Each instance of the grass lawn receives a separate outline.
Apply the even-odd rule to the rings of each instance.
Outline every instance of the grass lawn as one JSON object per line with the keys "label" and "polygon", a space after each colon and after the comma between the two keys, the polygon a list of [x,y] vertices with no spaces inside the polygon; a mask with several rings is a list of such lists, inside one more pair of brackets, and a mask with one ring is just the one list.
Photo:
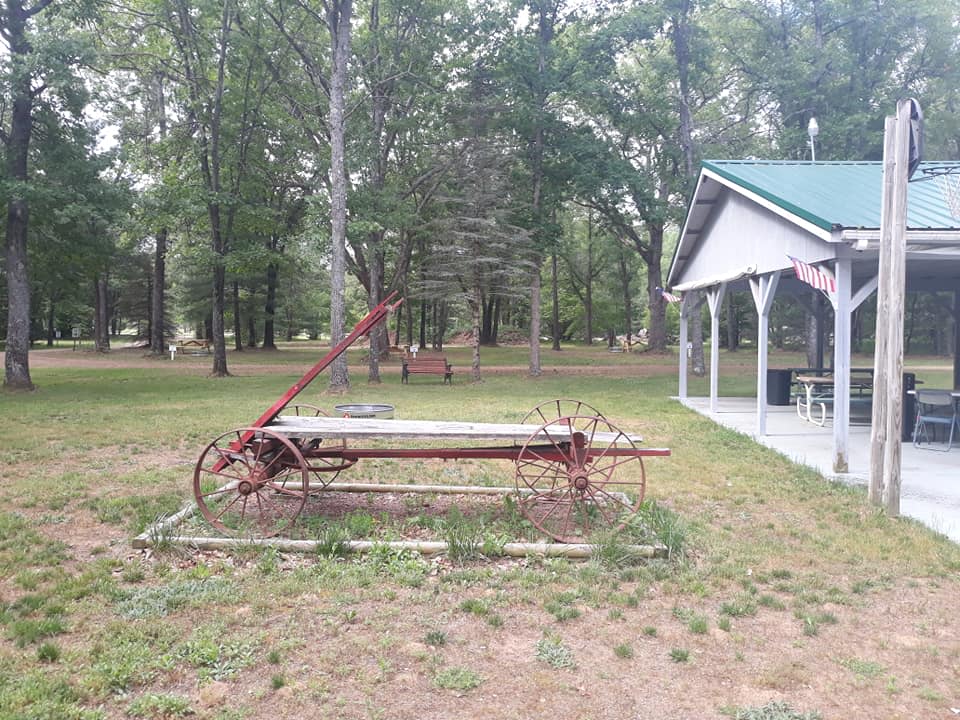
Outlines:
{"label": "grass lawn", "polygon": [[[101,356],[61,349],[31,353],[35,393],[0,395],[0,432],[5,452],[0,475],[0,719],[196,717],[223,720],[290,718],[756,718],[947,717],[960,702],[959,546],[909,520],[889,521],[867,505],[862,491],[834,484],[669,400],[676,390],[676,358],[570,347],[557,355],[544,348],[544,377],[528,379],[523,348],[483,350],[485,382],[467,383],[468,350],[448,349],[457,374],[452,387],[425,375],[402,387],[396,360],[385,364],[383,385],[368,386],[360,351],[351,351],[352,390],[345,396],[326,397],[324,375],[298,399],[329,409],[341,402],[389,402],[403,418],[514,422],[542,400],[571,396],[599,408],[613,424],[674,455],[647,459],[647,523],[675,551],[669,560],[638,562],[605,537],[595,558],[586,562],[498,557],[497,546],[514,535],[536,538],[503,501],[464,501],[450,509],[433,495],[400,500],[392,510],[363,495],[351,509],[312,519],[306,531],[319,537],[460,539],[471,552],[435,559],[385,549],[360,557],[286,555],[262,548],[234,552],[134,551],[129,541],[159,515],[172,513],[191,498],[192,468],[204,446],[221,432],[253,422],[317,357],[317,348],[298,343],[273,352],[231,353],[232,378],[208,379],[209,357],[148,360],[132,350]],[[507,462],[368,460],[342,474],[343,481],[512,485],[514,468]],[[752,352],[722,356],[721,394],[753,394],[756,370]],[[925,358],[906,363],[931,385],[946,383],[951,370],[943,359]],[[797,356],[773,355],[771,368],[806,364]],[[690,393],[705,394],[706,380],[694,379]]]}

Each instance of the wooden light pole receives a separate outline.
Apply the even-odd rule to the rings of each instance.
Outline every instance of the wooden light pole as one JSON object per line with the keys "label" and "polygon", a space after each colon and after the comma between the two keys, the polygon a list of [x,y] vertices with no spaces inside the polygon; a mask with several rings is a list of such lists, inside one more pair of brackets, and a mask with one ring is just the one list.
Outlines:
{"label": "wooden light pole", "polygon": [[871,503],[882,506],[889,516],[898,517],[900,509],[901,462],[903,395],[903,336],[905,277],[907,188],[910,171],[911,117],[914,113],[914,100],[898,101],[896,117],[888,117],[885,123],[879,269],[871,445],[870,478],[868,496]]}

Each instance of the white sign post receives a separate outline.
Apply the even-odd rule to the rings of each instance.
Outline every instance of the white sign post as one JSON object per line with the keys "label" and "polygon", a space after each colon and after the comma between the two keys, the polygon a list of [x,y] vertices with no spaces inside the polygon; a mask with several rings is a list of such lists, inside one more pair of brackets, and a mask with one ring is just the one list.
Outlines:
{"label": "white sign post", "polygon": [[177,345],[175,344],[171,344],[167,347],[170,353],[170,357],[171,361],[174,361],[177,350]]}

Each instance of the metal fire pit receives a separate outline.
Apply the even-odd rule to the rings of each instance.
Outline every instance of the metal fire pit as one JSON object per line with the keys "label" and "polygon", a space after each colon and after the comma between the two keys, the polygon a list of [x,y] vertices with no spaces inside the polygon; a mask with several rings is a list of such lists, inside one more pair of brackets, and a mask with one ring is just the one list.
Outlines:
{"label": "metal fire pit", "polygon": [[394,416],[394,406],[386,404],[344,404],[335,406],[336,415],[347,416],[352,418],[373,419],[392,419]]}

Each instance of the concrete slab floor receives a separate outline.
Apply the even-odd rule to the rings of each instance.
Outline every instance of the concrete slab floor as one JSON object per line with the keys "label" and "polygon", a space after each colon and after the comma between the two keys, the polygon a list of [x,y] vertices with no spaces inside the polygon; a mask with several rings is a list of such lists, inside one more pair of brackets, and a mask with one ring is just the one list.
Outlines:
{"label": "concrete slab floor", "polygon": [[[824,427],[818,427],[799,417],[794,406],[768,406],[767,411],[767,434],[759,438],[756,434],[756,399],[748,397],[718,398],[717,413],[710,413],[709,397],[679,399],[682,404],[721,425],[739,432],[799,463],[815,469],[827,478],[867,487],[870,459],[870,425],[850,425],[848,473],[839,474],[832,471],[833,440],[830,419]],[[901,469],[901,514],[915,519],[960,544],[960,446],[955,438],[952,450],[943,453],[946,443],[935,443],[918,449],[908,442],[903,443]]]}

